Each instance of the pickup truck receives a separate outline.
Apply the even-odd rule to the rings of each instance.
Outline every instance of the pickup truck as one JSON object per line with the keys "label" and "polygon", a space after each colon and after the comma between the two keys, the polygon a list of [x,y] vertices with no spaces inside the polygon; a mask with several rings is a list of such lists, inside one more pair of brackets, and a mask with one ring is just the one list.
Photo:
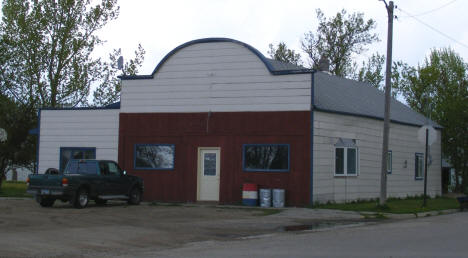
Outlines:
{"label": "pickup truck", "polygon": [[110,199],[127,200],[129,204],[137,205],[140,203],[144,187],[143,180],[136,176],[128,175],[126,171],[122,171],[116,162],[105,160],[70,160],[62,174],[32,174],[27,177],[27,193],[34,195],[37,202],[43,207],[51,207],[57,199],[65,202],[69,201],[75,208],[85,208],[88,204],[90,200],[94,200],[98,205],[103,205]]}

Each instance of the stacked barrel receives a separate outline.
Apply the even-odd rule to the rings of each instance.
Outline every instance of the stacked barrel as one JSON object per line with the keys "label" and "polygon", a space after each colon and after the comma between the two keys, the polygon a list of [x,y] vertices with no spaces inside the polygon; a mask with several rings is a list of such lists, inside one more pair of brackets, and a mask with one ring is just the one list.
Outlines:
{"label": "stacked barrel", "polygon": [[242,201],[243,205],[250,206],[257,206],[258,200],[258,188],[257,184],[249,183],[244,183],[243,186],[242,197]]}

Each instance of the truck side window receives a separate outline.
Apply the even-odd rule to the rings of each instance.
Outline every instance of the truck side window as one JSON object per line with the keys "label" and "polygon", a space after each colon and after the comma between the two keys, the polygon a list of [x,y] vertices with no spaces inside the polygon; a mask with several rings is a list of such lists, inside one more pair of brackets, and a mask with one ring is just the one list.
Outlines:
{"label": "truck side window", "polygon": [[108,169],[111,175],[116,175],[120,176],[120,172],[118,167],[115,163],[109,162],[106,164],[108,165]]}
{"label": "truck side window", "polygon": [[101,175],[109,175],[109,169],[107,163],[103,162],[100,162],[99,164]]}

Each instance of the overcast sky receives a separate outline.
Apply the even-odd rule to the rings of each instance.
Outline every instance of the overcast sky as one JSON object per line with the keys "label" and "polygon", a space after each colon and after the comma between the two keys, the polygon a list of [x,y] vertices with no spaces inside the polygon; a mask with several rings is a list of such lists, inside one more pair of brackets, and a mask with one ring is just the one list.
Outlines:
{"label": "overcast sky", "polygon": [[[320,8],[327,17],[335,16],[338,11],[345,9],[348,13],[363,12],[366,19],[373,19],[378,23],[375,31],[379,36],[381,41],[370,46],[368,51],[359,58],[363,60],[375,52],[385,54],[387,37],[387,14],[384,3],[378,0],[330,0],[326,1],[310,0],[270,0],[266,1],[258,0],[198,0],[194,1],[178,0],[157,1],[153,0],[120,0],[120,15],[118,19],[109,23],[100,33],[101,38],[108,42],[98,51],[103,55],[114,48],[121,48],[125,58],[132,58],[139,42],[146,51],[145,60],[139,74],[150,74],[162,58],[169,52],[181,44],[196,39],[210,37],[223,37],[235,39],[249,44],[267,56],[268,47],[270,43],[286,42],[287,46],[299,52],[305,57],[300,48],[300,42],[306,32],[317,30],[316,8]],[[412,65],[420,64],[432,48],[451,47],[468,62],[468,0],[395,0],[397,20],[394,21],[393,60],[402,60]],[[445,36],[433,30],[441,31]],[[416,16],[410,18],[408,14]]]}

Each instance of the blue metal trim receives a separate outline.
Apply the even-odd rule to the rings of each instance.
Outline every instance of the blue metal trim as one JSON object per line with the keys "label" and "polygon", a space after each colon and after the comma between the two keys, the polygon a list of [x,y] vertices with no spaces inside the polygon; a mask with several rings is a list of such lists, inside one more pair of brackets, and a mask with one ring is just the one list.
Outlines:
{"label": "blue metal trim", "polygon": [[[390,153],[390,171],[388,171],[388,166],[387,169],[387,174],[392,174],[393,166],[393,157],[392,150],[388,150],[388,153]],[[387,158],[388,160],[388,157]]]}
{"label": "blue metal trim", "polygon": [[38,128],[32,128],[34,129],[30,129],[28,132],[29,135],[37,135],[39,131],[38,132]]}
{"label": "blue metal trim", "polygon": [[247,44],[240,41],[228,38],[203,38],[201,39],[193,40],[180,45],[171,51],[161,60],[153,71],[151,75],[130,75],[128,76],[124,75],[117,77],[123,80],[130,80],[149,79],[153,79],[155,74],[159,71],[165,62],[178,51],[186,47],[196,44],[203,43],[207,43],[226,42],[235,43],[245,47],[257,56],[265,65],[271,74],[276,75],[297,74],[310,73],[314,70],[310,69],[286,70],[275,71],[271,63],[267,60],[263,54],[253,47]]}
{"label": "blue metal trim", "polygon": [[[176,155],[176,148],[175,144],[134,144],[134,153],[133,168],[136,170],[173,170],[175,169]],[[136,150],[137,146],[173,146],[174,150],[173,159],[173,166],[170,168],[151,168],[137,167],[136,164]]]}
{"label": "blue metal trim", "polygon": [[[248,172],[289,172],[290,170],[290,144],[243,144],[242,153],[242,165],[243,171]],[[286,169],[246,169],[245,166],[245,148],[248,146],[287,146],[288,150],[288,168]]]}
{"label": "blue metal trim", "polygon": [[63,107],[59,108],[47,107],[41,109],[43,110],[109,110],[120,109],[120,100],[119,102],[113,103],[103,107]]}
{"label": "blue metal trim", "polygon": [[[66,150],[77,151],[82,151],[91,150],[95,153],[92,154],[94,155],[92,159],[96,159],[96,147],[60,147],[59,156],[59,171],[62,172],[63,172],[62,161],[62,152]],[[69,159],[72,160],[74,159]]]}
{"label": "blue metal trim", "polygon": [[[416,152],[415,155],[415,180],[424,180],[424,176],[421,176],[423,177],[417,177],[417,157],[420,156],[421,156],[424,161],[424,153],[420,153]],[[422,170],[423,175],[424,175],[424,166],[423,168],[423,172]]]}
{"label": "blue metal trim", "polygon": [[313,160],[314,148],[314,109],[313,111],[314,103],[314,96],[315,98],[314,88],[315,72],[311,72],[311,95],[310,126],[310,205],[314,206],[313,205],[314,199],[313,200],[314,194],[314,186],[313,188],[314,180],[314,164]]}
{"label": "blue metal trim", "polygon": [[38,122],[37,133],[37,138],[36,155],[36,166],[35,173],[38,174],[39,166],[39,159],[40,135],[41,117],[41,108],[39,108],[38,113],[38,119],[37,124]]}
{"label": "blue metal trim", "polygon": [[[339,114],[344,115],[348,115],[352,116],[361,117],[379,120],[383,121],[385,119],[375,116],[369,115],[359,114],[348,112],[331,110],[322,108],[320,108],[314,105],[313,107],[314,109],[315,110],[323,112]],[[396,120],[391,119],[390,121],[393,123],[410,126],[421,127],[422,125],[415,124],[411,123],[403,122]],[[434,126],[434,125],[432,126],[436,129],[442,129],[442,127]]]}

